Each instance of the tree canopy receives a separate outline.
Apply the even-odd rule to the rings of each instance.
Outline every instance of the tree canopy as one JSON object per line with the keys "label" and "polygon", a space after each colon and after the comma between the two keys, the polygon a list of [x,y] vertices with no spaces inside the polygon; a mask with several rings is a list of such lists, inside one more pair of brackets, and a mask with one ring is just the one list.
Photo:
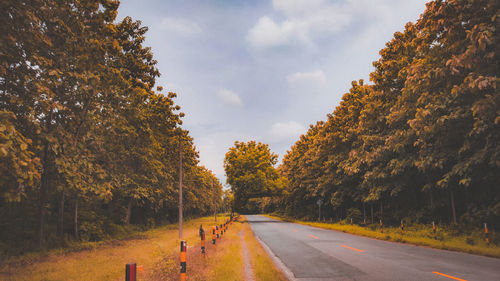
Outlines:
{"label": "tree canopy", "polygon": [[258,211],[247,205],[250,199],[276,195],[278,195],[283,188],[283,180],[274,166],[278,159],[278,155],[271,152],[268,145],[256,141],[242,142],[236,141],[226,154],[224,161],[224,167],[227,178],[227,182],[231,187],[231,189],[234,194],[234,206],[237,211]]}
{"label": "tree canopy", "polygon": [[222,199],[222,186],[213,173],[198,164],[198,155],[189,132],[181,127],[183,114],[174,101],[176,93],[163,93],[161,87],[155,87],[156,79],[160,74],[150,48],[143,45],[148,28],[128,17],[118,22],[116,18],[119,2],[110,0],[86,1],[7,1],[0,3],[1,64],[0,74],[0,227],[10,230],[1,232],[0,243],[11,244],[20,239],[30,241],[24,245],[28,249],[50,247],[63,244],[66,239],[100,240],[121,230],[120,225],[134,224],[145,227],[177,219],[177,211],[180,147],[182,147],[184,176],[186,186],[184,210],[187,216],[209,214]]}
{"label": "tree canopy", "polygon": [[463,0],[437,1],[428,2],[425,11],[415,23],[408,23],[403,32],[397,32],[380,52],[380,59],[373,63],[375,70],[370,74],[371,85],[361,80],[352,82],[352,88],[344,95],[340,104],[325,120],[311,126],[308,132],[297,141],[285,156],[279,171],[290,180],[281,202],[276,202],[275,208],[290,215],[309,218],[316,217],[316,200],[321,197],[326,202],[325,216],[343,219],[354,213],[363,212],[365,222],[370,215],[389,222],[397,222],[404,217],[419,222],[440,221],[446,223],[467,223],[480,226],[483,221],[499,228],[500,216],[500,176],[500,127],[499,62],[496,31],[498,24],[499,2],[491,0],[467,1]]}

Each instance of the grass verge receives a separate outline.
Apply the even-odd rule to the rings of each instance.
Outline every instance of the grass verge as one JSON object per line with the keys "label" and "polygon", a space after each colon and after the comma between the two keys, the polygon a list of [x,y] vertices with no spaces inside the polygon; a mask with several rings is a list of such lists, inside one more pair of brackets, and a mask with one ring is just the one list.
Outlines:
{"label": "grass verge", "polygon": [[[5,260],[0,267],[0,280],[120,280],[124,280],[125,263],[134,262],[143,266],[144,270],[138,273],[138,280],[153,280],[157,265],[166,266],[170,264],[178,270],[178,260],[166,260],[165,257],[171,257],[178,249],[179,241],[177,224],[172,224],[136,234],[131,238],[116,240],[105,243],[97,243],[89,249],[74,252],[55,250],[42,254],[32,254]],[[201,223],[206,229],[215,219],[211,216],[185,221],[183,230],[185,239],[192,245],[199,244],[198,228]]]}
{"label": "grass verge", "polygon": [[[252,266],[256,280],[263,281],[286,281],[287,279],[281,271],[279,270],[258,241],[255,236],[249,225],[244,228],[244,239],[248,249],[250,258],[250,262]],[[245,218],[243,218],[242,222],[247,223]]]}
{"label": "grass verge", "polygon": [[405,233],[401,235],[401,229],[398,227],[388,227],[384,226],[382,234],[375,224],[366,227],[355,225],[336,223],[302,221],[287,217],[266,214],[267,217],[310,226],[340,231],[347,233],[383,240],[431,247],[438,249],[449,250],[481,255],[500,258],[500,247],[492,243],[488,245],[482,238],[478,232],[470,235],[453,233],[454,232],[438,228],[436,236],[434,236],[431,227],[420,225],[405,227]]}
{"label": "grass verge", "polygon": [[[45,254],[24,256],[9,260],[0,267],[0,280],[113,280],[124,280],[125,263],[134,262],[143,267],[143,271],[138,272],[137,280],[179,280],[179,242],[177,224],[173,224],[140,233],[131,238],[96,244],[92,249],[62,253],[58,249]],[[250,260],[256,280],[287,280],[276,267],[254,236],[250,228],[243,217],[238,221],[231,224],[225,234],[212,246],[210,228],[215,222],[212,216],[185,221],[183,232],[188,244],[187,269],[188,280],[221,280],[234,281],[245,280],[241,239],[238,234],[243,228],[244,240],[249,251]],[[206,256],[201,255],[200,242],[198,232],[199,224],[203,224],[206,234]],[[218,222],[222,223],[225,218],[219,217]]]}

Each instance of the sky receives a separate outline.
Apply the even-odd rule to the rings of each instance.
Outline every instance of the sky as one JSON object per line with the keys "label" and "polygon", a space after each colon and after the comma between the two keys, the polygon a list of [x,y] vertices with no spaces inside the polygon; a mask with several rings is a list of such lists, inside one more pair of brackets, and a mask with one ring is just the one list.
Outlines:
{"label": "sky", "polygon": [[225,154],[235,141],[255,140],[269,145],[271,150],[282,158],[310,125],[322,120],[339,105],[342,95],[348,91],[353,80],[363,79],[368,83],[369,73],[374,70],[372,62],[379,59],[378,53],[393,36],[394,32],[403,31],[407,22],[415,22],[425,9],[426,0],[247,0],[122,0],[118,12],[118,20],[128,16],[149,27],[144,46],[151,47],[161,75],[156,84],[165,88],[164,92],[177,92],[176,102],[186,115],[183,119],[183,127],[189,131],[199,152],[201,164],[214,172],[221,182],[225,183],[223,163]]}

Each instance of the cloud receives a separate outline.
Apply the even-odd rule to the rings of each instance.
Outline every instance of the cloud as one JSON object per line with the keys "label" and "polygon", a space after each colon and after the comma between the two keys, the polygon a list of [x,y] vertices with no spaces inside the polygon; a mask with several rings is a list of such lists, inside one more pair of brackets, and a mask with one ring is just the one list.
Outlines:
{"label": "cloud", "polygon": [[298,140],[299,136],[306,132],[306,128],[297,122],[293,121],[289,121],[284,123],[280,122],[275,123],[271,128],[269,135],[270,141],[274,143],[284,142],[288,142],[291,140]]}
{"label": "cloud", "polygon": [[234,106],[243,106],[243,103],[240,97],[234,92],[230,90],[226,89],[222,89],[218,92],[218,96],[223,102],[223,103]]}
{"label": "cloud", "polygon": [[247,36],[247,40],[251,43],[252,46],[259,48],[265,48],[289,44],[292,41],[296,31],[293,23],[287,21],[279,25],[274,22],[273,20],[268,17],[261,17],[257,23],[249,32]]}
{"label": "cloud", "polygon": [[203,30],[200,26],[193,22],[182,19],[166,17],[161,20],[161,29],[171,31],[185,36],[197,34],[201,32]]}
{"label": "cloud", "polygon": [[288,82],[292,83],[299,82],[312,82],[318,84],[324,84],[326,81],[326,77],[322,70],[317,70],[313,72],[297,72],[293,74],[288,75],[287,78]]}
{"label": "cloud", "polygon": [[271,48],[289,45],[296,43],[307,46],[314,45],[314,40],[326,37],[340,30],[350,22],[352,15],[346,12],[349,3],[344,4],[332,3],[322,0],[273,0],[273,9],[285,15],[286,19],[280,22],[277,22],[269,17],[265,16],[260,18],[256,24],[249,31],[247,35],[247,40],[252,47],[260,49]]}

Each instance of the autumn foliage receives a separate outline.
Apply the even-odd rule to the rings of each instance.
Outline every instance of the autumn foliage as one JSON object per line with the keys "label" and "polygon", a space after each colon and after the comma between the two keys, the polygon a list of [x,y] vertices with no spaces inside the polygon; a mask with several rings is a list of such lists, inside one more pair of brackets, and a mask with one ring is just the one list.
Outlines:
{"label": "autumn foliage", "polygon": [[[120,226],[132,224],[148,227],[177,218],[179,146],[182,141],[185,194],[184,209],[187,216],[202,215],[212,211],[214,202],[220,200],[222,187],[212,172],[198,165],[198,156],[189,133],[181,127],[183,114],[174,102],[175,93],[163,94],[160,86],[155,89],[155,80],[159,75],[151,49],[143,46],[147,28],[127,17],[120,21],[116,20],[119,1],[65,1],[45,0],[21,1],[7,0],[0,3],[1,62],[0,67],[0,215],[0,246],[7,249],[11,247],[31,250],[41,247],[61,245],[67,240],[101,240],[120,231]],[[25,243],[16,245],[17,240]]]}
{"label": "autumn foliage", "polygon": [[320,197],[325,203],[323,210],[326,217],[337,219],[353,218],[358,222],[373,222],[379,219],[396,224],[402,219],[424,223],[433,221],[445,223],[460,223],[481,227],[483,222],[500,228],[500,113],[498,31],[499,2],[492,0],[467,1],[463,0],[430,1],[425,11],[415,23],[408,23],[403,32],[397,32],[380,52],[380,59],[374,63],[375,70],[370,75],[371,84],[365,84],[362,80],[352,82],[352,87],[343,97],[340,104],[327,119],[310,126],[308,132],[295,143],[285,157],[280,169],[290,183],[281,199],[275,201],[277,210],[296,217],[317,218],[317,201]]}

